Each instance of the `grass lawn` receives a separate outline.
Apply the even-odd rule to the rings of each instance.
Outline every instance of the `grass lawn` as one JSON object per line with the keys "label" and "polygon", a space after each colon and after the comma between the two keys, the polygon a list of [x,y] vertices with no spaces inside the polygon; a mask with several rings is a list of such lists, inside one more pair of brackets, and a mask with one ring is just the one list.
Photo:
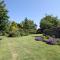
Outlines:
{"label": "grass lawn", "polygon": [[2,40],[0,40],[0,60],[60,60],[60,46],[56,45],[48,45],[43,42],[39,41],[35,41],[34,38],[36,37],[33,37],[37,35],[30,35],[28,36],[20,37],[10,38],[2,36],[0,38],[2,38]]}

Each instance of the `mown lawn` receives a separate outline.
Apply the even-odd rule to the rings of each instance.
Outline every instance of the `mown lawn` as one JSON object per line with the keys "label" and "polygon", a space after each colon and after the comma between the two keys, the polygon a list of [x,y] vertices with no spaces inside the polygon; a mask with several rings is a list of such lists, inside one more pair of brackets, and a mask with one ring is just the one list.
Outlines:
{"label": "mown lawn", "polygon": [[48,45],[43,42],[39,41],[35,41],[34,38],[35,38],[34,35],[29,35],[31,36],[17,37],[13,38],[3,37],[4,36],[0,37],[1,38],[3,39],[1,40],[0,41],[0,60],[60,60],[60,46],[56,45]]}

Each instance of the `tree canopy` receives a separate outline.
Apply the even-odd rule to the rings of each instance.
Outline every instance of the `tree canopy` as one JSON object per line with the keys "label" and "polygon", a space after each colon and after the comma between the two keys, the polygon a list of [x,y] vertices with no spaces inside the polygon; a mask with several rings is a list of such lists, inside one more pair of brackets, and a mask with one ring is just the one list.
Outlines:
{"label": "tree canopy", "polygon": [[8,11],[6,7],[6,5],[3,0],[0,0],[0,31],[5,31],[6,32],[7,31],[8,21],[9,16],[8,15]]}
{"label": "tree canopy", "polygon": [[58,26],[58,18],[50,15],[49,15],[45,16],[45,17],[41,19],[40,26],[42,29],[47,29]]}
{"label": "tree canopy", "polygon": [[45,16],[45,17],[41,19],[40,26],[41,29],[39,30],[40,32],[42,28],[43,31],[41,32],[44,33],[46,35],[55,36],[56,37],[60,37],[60,22],[58,18],[50,15],[49,15]]}
{"label": "tree canopy", "polygon": [[31,33],[35,33],[36,32],[36,28],[37,26],[34,22],[33,20],[25,18],[23,22],[22,21],[23,29],[26,30],[27,30],[27,32]]}

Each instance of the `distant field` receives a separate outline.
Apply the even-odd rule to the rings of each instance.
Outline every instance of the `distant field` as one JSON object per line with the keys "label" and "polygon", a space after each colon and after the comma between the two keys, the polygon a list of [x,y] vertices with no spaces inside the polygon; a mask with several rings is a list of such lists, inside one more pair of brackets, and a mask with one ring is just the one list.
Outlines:
{"label": "distant field", "polygon": [[[36,37],[33,37],[37,35],[28,35],[30,36],[18,37],[14,38],[10,38],[2,36],[0,38],[2,38],[2,40],[0,40],[0,60],[60,60],[60,46],[54,45],[48,45],[43,42],[39,41],[35,41],[34,38]],[[39,36],[39,35],[38,34],[38,36]]]}

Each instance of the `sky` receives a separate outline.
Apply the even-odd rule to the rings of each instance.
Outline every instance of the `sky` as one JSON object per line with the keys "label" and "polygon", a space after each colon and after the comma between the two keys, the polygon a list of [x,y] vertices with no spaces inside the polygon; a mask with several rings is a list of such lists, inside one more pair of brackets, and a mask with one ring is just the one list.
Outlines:
{"label": "sky", "polygon": [[8,13],[9,17],[10,15],[10,19],[8,20],[13,21],[17,21],[15,22],[19,23],[23,20],[24,20],[25,17],[27,17],[27,18],[32,20],[39,26],[40,21],[45,15],[49,15],[58,16],[60,19],[60,0],[5,0],[6,5],[9,12]]}

